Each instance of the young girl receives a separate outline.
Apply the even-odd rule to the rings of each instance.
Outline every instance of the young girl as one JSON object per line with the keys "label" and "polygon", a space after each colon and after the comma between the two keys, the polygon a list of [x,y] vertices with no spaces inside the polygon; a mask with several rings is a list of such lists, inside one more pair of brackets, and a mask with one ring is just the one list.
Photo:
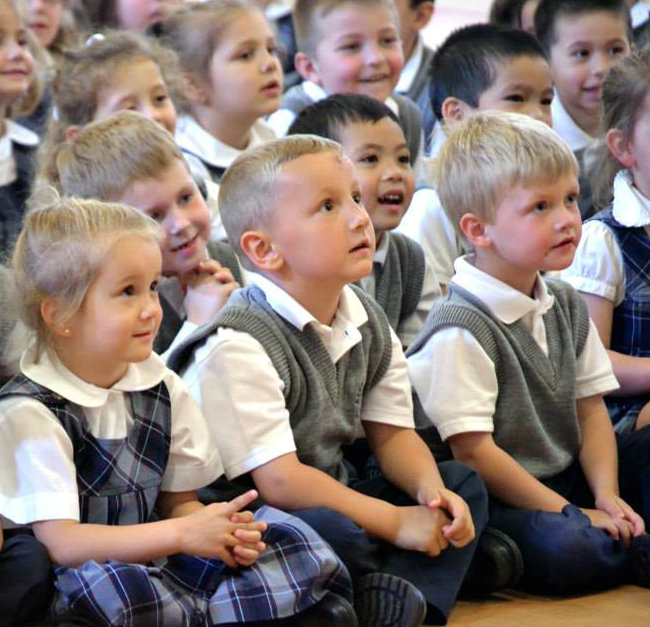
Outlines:
{"label": "young girl", "polygon": [[606,207],[583,225],[583,233],[572,266],[562,273],[562,277],[583,293],[593,320],[612,361],[614,372],[621,386],[617,393],[606,400],[616,430],[620,432],[638,430],[650,423],[650,238],[650,49],[646,48],[623,60],[610,71],[603,85],[604,125],[607,139],[600,149],[599,161],[594,173],[593,183],[597,205]]}
{"label": "young girl", "polygon": [[36,332],[37,341],[23,356],[20,373],[0,391],[0,456],[3,460],[0,487],[3,516],[16,525],[30,525],[57,565],[56,613],[70,612],[97,625],[187,626],[273,620],[307,610],[332,592],[348,594],[349,577],[329,547],[307,526],[284,513],[263,506],[254,514],[241,510],[258,496],[253,490],[227,502],[204,506],[196,499],[196,490],[221,474],[221,463],[206,423],[181,381],[151,351],[161,316],[156,287],[161,272],[160,227],[151,219],[125,205],[70,199],[28,213],[13,259],[22,318]]}
{"label": "young girl", "polygon": [[107,27],[123,29],[138,32],[144,32],[149,28],[159,23],[182,6],[184,0],[86,0],[89,14],[92,23],[95,28],[103,28]]}
{"label": "young girl", "polygon": [[39,138],[32,132],[10,119],[13,115],[29,112],[40,99],[40,82],[37,78],[32,51],[36,46],[31,39],[21,15],[14,0],[0,0],[0,254],[3,258],[11,248],[18,234],[32,180],[32,161]]}
{"label": "young girl", "polygon": [[282,73],[273,32],[262,10],[242,0],[216,0],[187,7],[162,23],[163,40],[176,50],[192,86],[181,103],[186,115],[179,120],[176,138],[181,148],[189,158],[200,160],[208,169],[214,181],[218,182],[225,170],[242,151],[275,138],[274,133],[262,118],[279,109],[282,92]]}

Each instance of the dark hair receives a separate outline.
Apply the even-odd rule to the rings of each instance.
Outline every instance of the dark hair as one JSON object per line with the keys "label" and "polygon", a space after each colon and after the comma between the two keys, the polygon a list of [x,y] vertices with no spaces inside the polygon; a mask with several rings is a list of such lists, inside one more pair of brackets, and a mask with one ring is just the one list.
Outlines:
{"label": "dark hair", "polygon": [[417,8],[419,5],[429,1],[433,4],[435,3],[435,0],[410,0],[409,6],[412,10],[413,9]]}
{"label": "dark hair", "polygon": [[309,134],[338,141],[341,129],[347,125],[360,122],[376,123],[387,117],[399,124],[397,116],[383,103],[366,95],[358,94],[336,94],[321,100],[305,108],[296,118],[288,130],[288,135]]}
{"label": "dark hair", "polygon": [[526,0],[494,0],[491,6],[489,16],[489,23],[496,25],[520,27],[521,16],[521,12],[523,5]]}
{"label": "dark hair", "polygon": [[535,38],[527,32],[514,28],[489,24],[475,24],[454,31],[437,50],[431,62],[430,68],[431,80],[429,93],[433,110],[438,120],[442,120],[442,104],[447,97],[456,97],[476,109],[480,97],[496,80],[496,64],[503,59],[526,56],[547,59],[545,52]]}
{"label": "dark hair", "polygon": [[559,20],[565,17],[570,17],[582,14],[591,14],[599,12],[608,12],[621,17],[627,27],[628,39],[632,42],[632,30],[630,12],[624,0],[542,0],[535,11],[534,20],[535,34],[543,47],[548,52],[556,40],[556,26]]}

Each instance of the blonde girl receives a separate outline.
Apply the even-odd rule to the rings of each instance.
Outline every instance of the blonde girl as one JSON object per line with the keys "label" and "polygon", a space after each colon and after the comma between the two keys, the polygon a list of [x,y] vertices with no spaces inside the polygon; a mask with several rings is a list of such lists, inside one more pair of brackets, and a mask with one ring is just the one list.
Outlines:
{"label": "blonde girl", "polygon": [[18,234],[33,176],[33,159],[38,140],[35,134],[11,119],[18,114],[30,112],[40,99],[41,84],[36,69],[34,56],[38,54],[38,45],[29,32],[18,4],[13,0],[0,0],[0,255],[4,258],[12,246]]}
{"label": "blonde girl", "polygon": [[190,86],[180,103],[184,114],[179,121],[176,138],[181,148],[191,159],[200,160],[209,171],[213,180],[218,182],[226,168],[244,150],[275,138],[274,133],[262,118],[279,109],[282,92],[282,69],[277,54],[277,45],[273,31],[264,14],[258,7],[242,0],[215,0],[188,6],[161,24],[163,40],[176,51]]}
{"label": "blonde girl", "polygon": [[[156,287],[161,273],[160,228],[154,221],[126,205],[68,199],[29,212],[13,257],[21,318],[36,334],[36,342],[23,356],[20,373],[0,391],[0,456],[4,462],[0,480],[0,502],[6,504],[1,514],[14,525],[29,525],[57,567],[55,613],[75,616],[93,625],[154,627],[173,624],[179,627],[273,620],[307,609],[325,596],[333,582],[346,590],[347,578],[334,554],[305,524],[271,508],[261,507],[256,514],[240,510],[257,498],[252,490],[230,501],[203,506],[195,491],[222,474],[220,459],[205,421],[180,379],[151,350],[161,317]],[[257,595],[273,602],[256,603]],[[296,543],[308,543],[296,552]]]}
{"label": "blonde girl", "polygon": [[583,234],[572,266],[561,276],[583,293],[593,320],[611,359],[615,374],[621,386],[617,393],[606,400],[616,431],[623,432],[638,430],[650,424],[650,125],[650,49],[646,47],[625,58],[608,73],[603,86],[603,120],[605,140],[601,147],[592,183],[596,205],[604,208],[583,226]]}

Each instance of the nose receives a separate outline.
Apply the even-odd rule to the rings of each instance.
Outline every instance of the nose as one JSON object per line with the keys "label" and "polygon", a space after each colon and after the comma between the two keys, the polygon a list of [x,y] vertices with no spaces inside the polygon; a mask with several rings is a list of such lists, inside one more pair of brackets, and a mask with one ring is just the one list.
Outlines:
{"label": "nose", "polygon": [[190,222],[186,213],[175,204],[168,212],[165,220],[163,224],[164,229],[171,235],[176,235],[180,234],[189,227]]}
{"label": "nose", "polygon": [[370,223],[370,218],[363,204],[351,201],[349,209],[349,223],[352,230],[357,230],[362,231],[366,229]]}
{"label": "nose", "polygon": [[536,120],[544,123],[549,126],[552,126],[552,116],[550,107],[542,104],[538,102],[531,102],[531,103],[525,112],[526,114]]}
{"label": "nose", "polygon": [[140,318],[143,320],[148,320],[152,318],[157,318],[162,316],[162,309],[160,305],[158,294],[156,291],[149,291],[143,304],[140,314]]}
{"label": "nose", "polygon": [[606,52],[599,52],[598,54],[594,54],[592,58],[592,71],[595,75],[600,76],[604,76],[612,66],[616,63],[617,59],[613,57]]}
{"label": "nose", "polygon": [[263,51],[263,57],[261,67],[261,71],[265,73],[274,71],[280,67],[279,60],[276,54],[267,50]]}
{"label": "nose", "polygon": [[387,166],[383,174],[382,178],[386,181],[391,181],[398,182],[403,180],[404,176],[404,170],[407,165],[397,162],[393,162]]}
{"label": "nose", "polygon": [[373,42],[368,42],[365,48],[365,59],[368,64],[375,65],[379,65],[384,62],[385,58],[384,54],[377,43]]}

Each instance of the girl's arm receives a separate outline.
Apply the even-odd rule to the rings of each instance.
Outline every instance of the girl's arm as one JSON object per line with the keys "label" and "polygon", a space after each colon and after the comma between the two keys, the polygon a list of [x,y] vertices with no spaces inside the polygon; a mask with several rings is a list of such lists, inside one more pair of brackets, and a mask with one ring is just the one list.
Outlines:
{"label": "girl's arm", "polygon": [[[193,505],[186,495],[180,498],[178,503],[170,507],[166,505],[164,495],[161,509],[178,517],[145,524],[114,526],[79,523],[73,520],[52,520],[33,523],[34,535],[46,546],[53,562],[64,566],[75,567],[89,560],[104,561],[111,559],[129,563],[144,563],[176,553],[180,553],[220,559],[229,566],[234,567],[239,563],[232,554],[234,546],[261,541],[261,533],[267,526],[262,522],[232,522],[231,518],[258,496],[255,491],[250,491],[226,503],[219,503],[203,506],[197,501]],[[243,540],[238,537],[242,532],[246,532]]]}
{"label": "girl's arm", "polygon": [[609,355],[614,373],[620,385],[619,389],[611,395],[628,396],[650,392],[650,358],[632,356],[610,350],[610,346],[614,305],[611,301],[593,294],[581,292],[588,308],[589,314],[597,329],[599,336]]}

